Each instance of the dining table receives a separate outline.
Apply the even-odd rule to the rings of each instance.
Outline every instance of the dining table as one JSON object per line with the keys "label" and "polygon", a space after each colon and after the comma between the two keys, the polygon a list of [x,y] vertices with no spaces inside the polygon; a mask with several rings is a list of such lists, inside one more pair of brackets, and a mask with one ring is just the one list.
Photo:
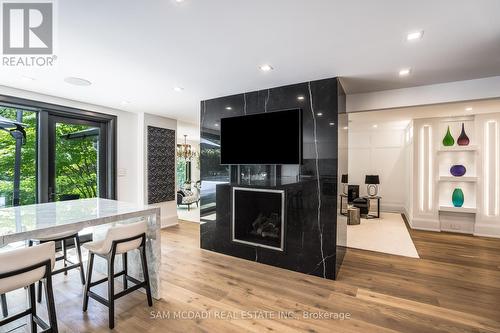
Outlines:
{"label": "dining table", "polygon": [[[160,299],[161,289],[160,269],[161,259],[160,208],[151,206],[100,198],[74,200],[25,205],[0,209],[0,247],[16,242],[25,241],[73,230],[79,230],[90,228],[94,241],[104,238],[107,228],[117,224],[133,223],[142,220],[147,220],[146,251],[152,295],[155,299]],[[142,279],[142,268],[139,254],[132,253],[128,258],[129,275]],[[104,264],[101,272],[106,272]],[[98,264],[96,269],[100,270]]]}

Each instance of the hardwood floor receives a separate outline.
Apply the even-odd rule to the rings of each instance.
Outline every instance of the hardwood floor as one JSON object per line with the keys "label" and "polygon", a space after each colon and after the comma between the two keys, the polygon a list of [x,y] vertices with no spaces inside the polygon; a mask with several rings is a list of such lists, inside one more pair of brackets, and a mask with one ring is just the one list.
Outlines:
{"label": "hardwood floor", "polygon": [[[177,226],[162,231],[162,264],[163,300],[155,302],[153,308],[148,308],[144,294],[134,293],[117,301],[115,332],[380,332],[500,332],[500,240],[445,233],[410,231],[421,259],[416,259],[353,249],[348,249],[338,281],[327,280],[210,252],[199,249],[199,224],[182,222]],[[56,276],[56,299],[59,323],[61,332],[107,332],[107,313],[105,307],[91,300],[87,314],[81,312],[81,286],[76,272],[71,272],[68,277]],[[341,316],[349,314],[349,319],[329,318],[318,319],[311,316]]]}

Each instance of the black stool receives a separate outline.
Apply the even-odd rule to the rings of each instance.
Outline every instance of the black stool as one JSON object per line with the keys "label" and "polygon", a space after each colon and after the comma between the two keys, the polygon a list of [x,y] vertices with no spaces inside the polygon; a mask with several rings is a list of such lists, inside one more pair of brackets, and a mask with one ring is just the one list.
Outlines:
{"label": "black stool", "polygon": [[[56,312],[52,284],[52,269],[55,262],[55,244],[52,242],[35,247],[18,249],[0,254],[0,260],[2,263],[2,268],[0,268],[0,290],[2,297],[2,306],[5,315],[6,303],[4,305],[5,293],[24,287],[28,289],[29,303],[29,308],[23,311],[6,318],[0,321],[0,326],[3,326],[21,318],[30,315],[30,320],[31,332],[37,332],[37,326],[42,328],[44,332],[57,333],[58,331]],[[45,279],[45,288],[47,304],[47,312],[50,326],[37,316],[37,311],[35,297],[35,282]]]}
{"label": "black stool", "polygon": [[[85,285],[85,276],[82,259],[80,239],[78,233],[73,231],[68,233],[63,234],[53,235],[49,237],[29,240],[29,248],[35,243],[41,244],[53,241],[54,242],[61,242],[62,249],[63,251],[63,255],[55,258],[56,262],[57,261],[63,260],[63,268],[57,269],[52,272],[52,275],[63,273],[67,275],[68,270],[79,268],[82,285]],[[74,263],[68,260],[67,257],[68,242],[74,240],[74,244],[77,251],[78,259],[78,263]],[[37,301],[40,303],[42,299],[42,283],[41,280],[38,284],[38,294]],[[68,267],[68,263],[70,264]]]}
{"label": "black stool", "polygon": [[[152,300],[146,255],[146,237],[145,233],[146,227],[146,222],[133,223],[133,224],[117,226],[109,229],[107,234],[104,240],[91,242],[83,245],[89,250],[88,268],[87,273],[87,282],[85,286],[83,304],[83,311],[87,312],[89,297],[108,307],[109,323],[109,328],[113,329],[115,324],[114,315],[114,304],[115,300],[132,292],[141,288],[145,289],[147,297],[148,305],[152,306]],[[142,265],[144,280],[142,282],[132,277],[127,274],[127,252],[139,248]],[[92,282],[92,274],[94,255],[98,255],[107,261],[108,277]],[[108,281],[108,300],[91,291],[91,287],[95,286]],[[123,284],[124,290],[116,294],[114,292],[114,278],[123,276]],[[115,257],[117,254],[122,255],[123,265],[123,271],[115,273],[114,268]],[[128,282],[132,282],[134,286],[128,287]],[[141,234],[133,233],[138,230],[142,230]],[[120,236],[127,237],[119,239]]]}

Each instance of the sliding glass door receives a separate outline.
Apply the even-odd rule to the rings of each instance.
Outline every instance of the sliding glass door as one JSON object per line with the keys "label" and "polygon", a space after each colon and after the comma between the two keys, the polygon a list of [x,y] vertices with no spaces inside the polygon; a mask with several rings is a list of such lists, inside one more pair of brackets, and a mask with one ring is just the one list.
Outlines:
{"label": "sliding glass door", "polygon": [[49,171],[48,196],[49,201],[59,201],[101,197],[107,197],[106,148],[106,123],[58,116],[49,116],[48,127],[49,131],[48,150],[49,155],[48,166]]}

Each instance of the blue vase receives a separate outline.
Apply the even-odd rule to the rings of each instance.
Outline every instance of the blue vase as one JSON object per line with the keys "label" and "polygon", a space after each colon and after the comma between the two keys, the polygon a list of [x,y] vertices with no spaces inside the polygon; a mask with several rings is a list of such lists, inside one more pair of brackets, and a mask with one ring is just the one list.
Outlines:
{"label": "blue vase", "polygon": [[459,188],[456,188],[453,192],[452,196],[452,200],[454,207],[462,207],[464,202],[464,195],[463,191]]}
{"label": "blue vase", "polygon": [[466,174],[466,170],[465,166],[461,165],[454,165],[450,168],[450,172],[453,176],[458,177],[460,177]]}

